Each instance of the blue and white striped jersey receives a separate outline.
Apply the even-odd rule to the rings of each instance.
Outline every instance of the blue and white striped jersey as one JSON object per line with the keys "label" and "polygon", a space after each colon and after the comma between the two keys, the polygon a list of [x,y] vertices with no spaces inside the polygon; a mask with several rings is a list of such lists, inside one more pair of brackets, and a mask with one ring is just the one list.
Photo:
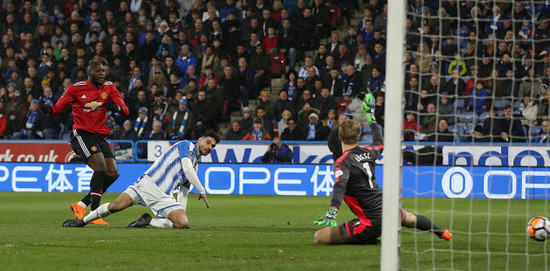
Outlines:
{"label": "blue and white striped jersey", "polygon": [[191,160],[195,173],[198,169],[197,147],[189,141],[179,141],[170,148],[166,153],[162,154],[144,174],[150,177],[165,194],[172,195],[175,189],[181,185],[186,183],[187,179],[184,173],[183,168],[182,159],[187,157]]}

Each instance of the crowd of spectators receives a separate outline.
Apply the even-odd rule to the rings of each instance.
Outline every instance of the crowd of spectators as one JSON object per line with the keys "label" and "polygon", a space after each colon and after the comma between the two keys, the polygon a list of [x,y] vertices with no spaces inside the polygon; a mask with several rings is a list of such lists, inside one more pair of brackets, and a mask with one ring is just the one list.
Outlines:
{"label": "crowd of spectators", "polygon": [[[223,137],[230,140],[270,140],[276,137],[286,140],[325,141],[340,119],[348,117],[366,123],[361,104],[366,93],[376,94],[376,122],[384,126],[384,101],[386,93],[386,47],[387,3],[383,0],[229,0],[207,1],[148,0],[106,1],[66,0],[2,1],[0,21],[0,134],[2,138],[57,139],[70,131],[72,122],[70,109],[58,117],[46,117],[38,108],[42,103],[54,104],[68,86],[77,81],[87,79],[87,63],[92,60],[106,60],[106,79],[114,83],[131,111],[129,117],[109,113],[107,125],[112,131],[111,139],[142,140],[157,139],[197,139],[207,128],[220,132],[219,124],[231,122],[231,127]],[[458,141],[457,136],[474,141],[527,141],[534,127],[548,130],[550,67],[550,3],[528,1],[433,1],[409,0],[406,20],[405,131],[405,140]],[[271,89],[271,77],[283,72],[284,83],[282,89]],[[239,119],[230,119],[234,110],[243,113]],[[471,116],[466,122],[461,116],[467,113]],[[354,12],[358,23],[351,25]],[[368,136],[368,124],[363,133]]]}

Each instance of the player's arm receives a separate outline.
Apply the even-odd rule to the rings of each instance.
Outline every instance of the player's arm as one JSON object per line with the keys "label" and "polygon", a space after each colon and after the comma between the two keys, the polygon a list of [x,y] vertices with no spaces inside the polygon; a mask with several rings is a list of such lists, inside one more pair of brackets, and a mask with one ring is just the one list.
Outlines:
{"label": "player's arm", "polygon": [[187,180],[199,191],[199,200],[202,199],[205,201],[207,207],[209,208],[210,206],[206,196],[205,189],[200,182],[192,163],[190,158],[188,157],[183,157],[180,161],[182,165],[183,171]]}
{"label": "player's arm", "polygon": [[111,102],[112,100],[113,104],[109,109],[114,112],[117,113],[121,113],[124,115],[129,115],[129,110],[127,106],[125,105],[124,101],[120,95],[121,94],[117,91],[119,90],[114,89],[113,93],[111,97]]}
{"label": "player's arm", "polygon": [[71,85],[70,87],[66,89],[66,90],[60,98],[55,105],[51,106],[47,104],[43,104],[41,107],[42,112],[47,115],[51,115],[54,116],[59,114],[64,111],[64,110],[68,105],[74,101],[74,96],[72,95],[73,91],[73,87]]}
{"label": "player's arm", "polygon": [[346,192],[347,183],[349,179],[349,170],[346,166],[342,167],[340,163],[337,163],[335,167],[335,183],[333,187],[333,192],[331,201],[331,205],[324,216],[315,221],[313,223],[322,226],[326,226],[333,227],[337,226],[336,216],[337,216],[342,201]]}

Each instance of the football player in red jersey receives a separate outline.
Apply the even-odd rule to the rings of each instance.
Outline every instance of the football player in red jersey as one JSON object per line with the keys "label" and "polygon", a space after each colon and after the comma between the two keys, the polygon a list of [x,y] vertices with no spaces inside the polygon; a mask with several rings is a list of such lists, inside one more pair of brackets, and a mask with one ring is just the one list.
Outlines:
{"label": "football player in red jersey", "polygon": [[[67,88],[65,92],[55,105],[43,105],[42,110],[45,114],[54,116],[60,114],[71,103],[74,119],[73,130],[71,136],[71,145],[76,154],[85,159],[87,165],[94,171],[90,183],[90,192],[79,202],[71,205],[71,209],[77,218],[83,218],[86,206],[91,205],[91,211],[95,210],[100,204],[101,196],[112,183],[118,178],[119,174],[113,152],[105,139],[112,133],[105,123],[107,116],[107,110],[128,115],[129,110],[112,82],[104,81],[105,77],[104,65],[99,62],[90,62],[88,69],[88,80],[80,81]],[[96,220],[95,224],[107,224],[102,220]],[[107,108],[109,102],[112,102],[111,107]]]}
{"label": "football player in red jersey", "polygon": [[[334,168],[336,180],[333,189],[331,204],[326,214],[314,222],[314,224],[327,227],[316,232],[314,238],[315,244],[338,244],[342,243],[361,244],[378,244],[377,238],[381,235],[382,213],[382,191],[376,180],[375,173],[375,162],[382,153],[384,146],[384,139],[380,128],[374,119],[374,104],[364,102],[363,109],[367,116],[368,124],[371,128],[373,136],[373,144],[369,146],[358,146],[362,126],[355,120],[344,120],[338,127],[338,136],[341,141],[343,153],[336,161]],[[402,227],[414,228],[424,231],[430,231],[445,240],[451,239],[452,235],[450,231],[440,227],[423,215],[411,213],[401,209],[395,215],[400,215]],[[345,201],[357,218],[338,225],[336,219],[342,200]],[[375,101],[371,96],[365,99]]]}

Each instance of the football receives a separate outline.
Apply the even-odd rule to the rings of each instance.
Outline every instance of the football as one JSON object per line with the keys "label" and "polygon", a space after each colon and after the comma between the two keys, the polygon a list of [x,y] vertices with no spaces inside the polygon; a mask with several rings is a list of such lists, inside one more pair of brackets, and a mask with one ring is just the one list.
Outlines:
{"label": "football", "polygon": [[547,217],[538,216],[540,217],[535,217],[530,220],[527,225],[527,232],[530,238],[537,241],[546,241],[548,238],[549,233],[550,235],[550,222]]}

